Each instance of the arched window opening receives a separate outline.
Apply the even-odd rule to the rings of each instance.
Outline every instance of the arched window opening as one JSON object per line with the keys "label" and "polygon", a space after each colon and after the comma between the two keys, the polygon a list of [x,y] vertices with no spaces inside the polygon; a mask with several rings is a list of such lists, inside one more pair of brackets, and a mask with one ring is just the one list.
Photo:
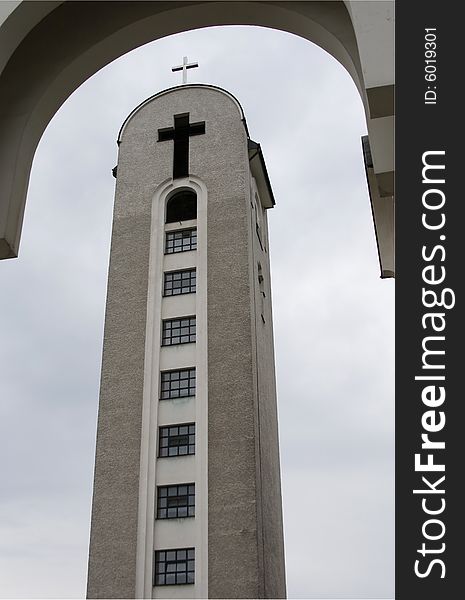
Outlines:
{"label": "arched window opening", "polygon": [[168,201],[166,211],[166,223],[180,222],[195,219],[197,218],[197,198],[196,193],[190,190],[183,190],[173,195]]}

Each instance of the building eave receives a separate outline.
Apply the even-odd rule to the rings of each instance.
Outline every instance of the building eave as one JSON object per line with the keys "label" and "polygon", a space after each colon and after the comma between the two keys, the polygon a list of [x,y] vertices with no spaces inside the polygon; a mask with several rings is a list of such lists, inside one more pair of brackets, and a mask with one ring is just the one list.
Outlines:
{"label": "building eave", "polygon": [[273,208],[276,204],[265,162],[262,150],[260,144],[248,138],[248,149],[249,161],[253,177],[255,178],[258,190],[262,203],[265,208]]}
{"label": "building eave", "polygon": [[381,278],[391,278],[395,277],[395,258],[394,241],[395,237],[394,218],[394,195],[382,195],[374,169],[370,146],[368,136],[362,136],[362,146],[366,175],[376,239],[380,268]]}

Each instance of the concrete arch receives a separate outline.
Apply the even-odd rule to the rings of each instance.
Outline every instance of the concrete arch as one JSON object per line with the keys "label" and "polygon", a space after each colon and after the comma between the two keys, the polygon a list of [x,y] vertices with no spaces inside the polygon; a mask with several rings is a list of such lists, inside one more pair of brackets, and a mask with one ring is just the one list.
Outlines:
{"label": "concrete arch", "polygon": [[36,147],[48,123],[69,95],[85,80],[114,59],[143,44],[176,33],[197,28],[221,25],[252,25],[268,27],[299,35],[318,45],[337,59],[350,73],[361,95],[365,109],[370,140],[371,156],[365,155],[383,276],[393,275],[393,91],[394,77],[393,44],[393,2],[376,1],[360,2],[325,1],[292,2],[263,0],[252,2],[183,2],[68,2],[21,2],[1,3],[0,15],[0,258],[16,257],[18,253],[29,175]]}

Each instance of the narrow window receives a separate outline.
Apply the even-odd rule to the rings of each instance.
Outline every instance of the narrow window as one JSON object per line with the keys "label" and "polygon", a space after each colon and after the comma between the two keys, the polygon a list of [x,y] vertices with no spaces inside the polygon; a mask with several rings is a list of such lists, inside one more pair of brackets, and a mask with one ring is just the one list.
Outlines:
{"label": "narrow window", "polygon": [[195,484],[188,484],[164,486],[157,487],[157,518],[162,519],[195,517]]}
{"label": "narrow window", "polygon": [[175,194],[168,200],[166,210],[166,223],[181,222],[198,218],[197,217],[197,198],[196,193],[190,190],[184,190]]}
{"label": "narrow window", "polygon": [[193,584],[195,580],[195,548],[160,550],[155,551],[155,570],[154,585],[170,585]]}
{"label": "narrow window", "polygon": [[164,275],[164,279],[163,296],[169,296],[178,295],[196,292],[196,268],[187,270],[167,272]]}
{"label": "narrow window", "polygon": [[260,210],[259,205],[261,208],[261,204],[257,194],[255,194],[255,202],[254,207],[256,226],[256,232],[259,242],[262,251],[265,250],[263,240],[262,241],[261,225]]}
{"label": "narrow window", "polygon": [[187,229],[176,231],[172,231],[166,232],[165,241],[165,254],[178,253],[197,249],[197,231],[194,227],[193,229]]}
{"label": "narrow window", "polygon": [[184,317],[186,318],[163,320],[162,326],[162,346],[177,345],[196,341],[196,317]]}
{"label": "narrow window", "polygon": [[161,385],[160,400],[186,397],[195,396],[196,386],[196,371],[195,367],[186,369],[161,372]]}
{"label": "narrow window", "polygon": [[195,423],[188,423],[188,424],[165,426],[159,427],[159,448],[158,457],[170,457],[190,455],[195,455]]}

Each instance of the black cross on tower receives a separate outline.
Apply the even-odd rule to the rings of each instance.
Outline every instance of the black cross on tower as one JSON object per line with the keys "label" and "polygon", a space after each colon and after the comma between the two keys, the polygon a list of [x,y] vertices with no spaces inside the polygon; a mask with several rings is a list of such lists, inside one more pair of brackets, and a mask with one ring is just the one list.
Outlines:
{"label": "black cross on tower", "polygon": [[189,113],[182,113],[184,114],[174,115],[174,127],[164,128],[158,130],[158,141],[174,140],[173,177],[173,179],[185,177],[189,176],[189,137],[196,135],[205,134],[205,121],[189,124]]}

